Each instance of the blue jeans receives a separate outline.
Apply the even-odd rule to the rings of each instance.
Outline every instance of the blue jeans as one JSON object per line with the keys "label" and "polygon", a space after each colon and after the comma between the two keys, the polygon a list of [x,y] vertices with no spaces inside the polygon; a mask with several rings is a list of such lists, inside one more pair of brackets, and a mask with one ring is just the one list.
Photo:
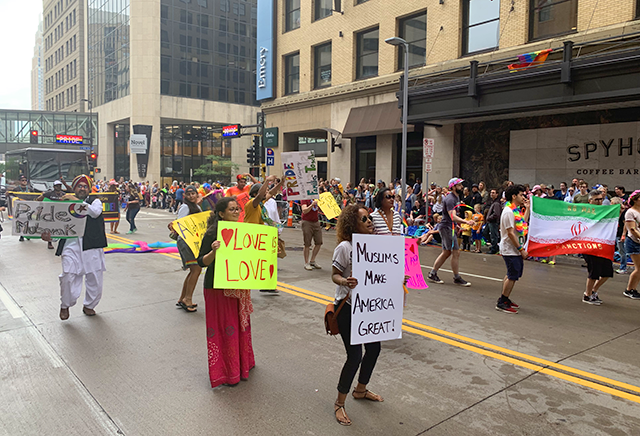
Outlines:
{"label": "blue jeans", "polygon": [[620,240],[622,239],[618,237],[616,240],[617,245],[619,254],[620,256],[620,270],[625,271],[627,267],[627,256],[625,248],[625,242]]}
{"label": "blue jeans", "polygon": [[130,227],[130,231],[133,231],[137,229],[135,225],[135,218],[140,209],[139,207],[133,209],[129,208],[127,209],[126,214],[126,219],[128,223],[129,221]]}

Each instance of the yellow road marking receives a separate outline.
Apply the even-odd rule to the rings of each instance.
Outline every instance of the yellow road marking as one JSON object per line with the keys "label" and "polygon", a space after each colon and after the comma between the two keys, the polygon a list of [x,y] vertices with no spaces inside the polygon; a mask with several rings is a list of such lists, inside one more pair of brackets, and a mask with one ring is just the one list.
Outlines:
{"label": "yellow road marking", "polygon": [[[425,325],[405,319],[403,319],[403,331],[428,338],[476,353],[503,361],[541,373],[603,392],[635,402],[640,404],[640,396],[636,395],[557,371],[551,368],[557,369],[624,389],[640,393],[640,387],[621,382],[591,373],[515,351]],[[323,304],[334,301],[331,297],[284,283],[278,282],[278,289],[284,292]],[[428,330],[440,334],[438,335],[418,329]],[[507,356],[491,351],[492,350],[511,355]],[[539,365],[521,360],[516,358],[528,360],[539,364]]]}

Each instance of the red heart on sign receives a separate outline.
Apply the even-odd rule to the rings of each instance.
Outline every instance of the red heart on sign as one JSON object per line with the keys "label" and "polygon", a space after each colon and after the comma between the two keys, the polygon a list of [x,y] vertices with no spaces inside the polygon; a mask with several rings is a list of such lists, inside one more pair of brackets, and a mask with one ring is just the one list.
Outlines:
{"label": "red heart on sign", "polygon": [[224,241],[226,246],[228,246],[230,241],[233,236],[234,230],[232,229],[222,229],[221,231],[221,235]]}
{"label": "red heart on sign", "polygon": [[415,244],[411,244],[413,245],[410,245],[410,250],[414,255],[415,253]]}
{"label": "red heart on sign", "polygon": [[270,276],[272,279],[274,272],[274,265],[270,265],[269,272],[270,270]]}

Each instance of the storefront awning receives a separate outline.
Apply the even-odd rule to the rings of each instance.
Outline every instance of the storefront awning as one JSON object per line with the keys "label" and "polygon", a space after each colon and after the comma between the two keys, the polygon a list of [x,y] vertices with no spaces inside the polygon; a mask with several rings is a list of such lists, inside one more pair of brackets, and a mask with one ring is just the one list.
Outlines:
{"label": "storefront awning", "polygon": [[[352,138],[362,136],[366,136],[399,133],[402,133],[401,111],[396,100],[388,103],[353,108],[351,109],[341,136],[347,138]],[[408,132],[414,132],[414,126],[408,124]]]}

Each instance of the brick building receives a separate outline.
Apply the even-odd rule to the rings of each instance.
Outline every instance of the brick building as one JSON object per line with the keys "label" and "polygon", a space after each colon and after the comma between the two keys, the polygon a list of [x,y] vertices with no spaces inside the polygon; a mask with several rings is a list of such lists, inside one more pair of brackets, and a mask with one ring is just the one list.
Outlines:
{"label": "brick building", "polygon": [[[634,159],[640,157],[635,148],[640,146],[640,104],[638,58],[640,27],[640,0],[344,0],[338,13],[332,0],[258,0],[258,9],[263,11],[258,27],[258,98],[266,115],[266,127],[278,128],[278,151],[315,149],[322,177],[340,177],[344,183],[362,178],[392,180],[400,175],[400,137],[399,80],[403,66],[402,50],[383,42],[396,35],[410,43],[409,127],[407,180],[425,176],[422,161],[422,138],[435,138],[436,150],[430,180],[443,184],[454,175],[494,185],[507,178],[523,183],[544,182],[557,184],[578,171],[613,169],[618,177],[622,162],[608,162],[609,152],[600,146],[590,155],[592,164],[597,153],[600,164],[584,166],[586,143],[623,139],[623,147],[631,139]],[[551,48],[547,62],[534,68],[508,70],[508,65],[521,63],[517,56]],[[576,144],[582,150],[581,161],[572,161],[567,149]],[[592,175],[590,181],[614,184],[613,179]],[[627,183],[640,185],[640,177]],[[613,68],[602,68],[610,61]]]}

